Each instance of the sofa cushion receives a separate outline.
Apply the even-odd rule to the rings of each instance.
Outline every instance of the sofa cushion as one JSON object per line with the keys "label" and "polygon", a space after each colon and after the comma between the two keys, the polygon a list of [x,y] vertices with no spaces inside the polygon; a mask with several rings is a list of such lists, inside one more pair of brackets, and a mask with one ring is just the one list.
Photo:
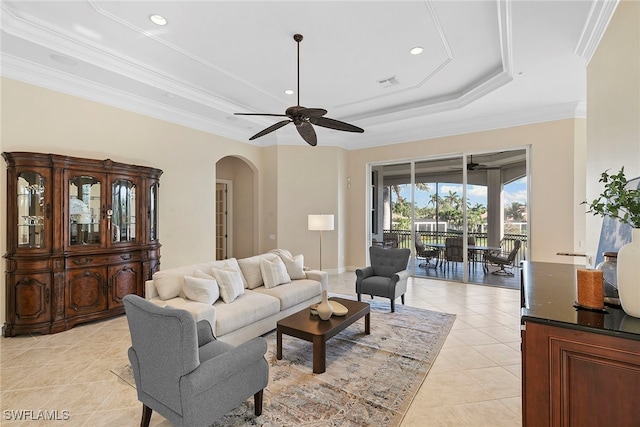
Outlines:
{"label": "sofa cushion", "polygon": [[217,281],[212,278],[201,278],[190,276],[185,276],[183,290],[186,296],[189,300],[196,301],[207,304],[213,304],[220,296],[219,287]]}
{"label": "sofa cushion", "polygon": [[[184,297],[183,289],[184,283],[184,276],[187,275],[197,277],[196,270],[200,270],[203,272],[210,272],[212,268],[220,268],[229,267],[240,271],[236,258],[230,258],[224,260],[216,261],[212,261],[184,266],[177,267],[165,270],[161,270],[153,274],[153,283],[161,299],[166,300],[180,296]],[[244,284],[244,277],[242,279]]]}
{"label": "sofa cushion", "polygon": [[185,267],[180,267],[159,271],[153,274],[153,281],[156,288],[161,299],[168,300],[179,296],[182,290],[185,275],[192,275],[195,270],[194,266],[183,266]]}
{"label": "sofa cushion", "polygon": [[322,287],[320,283],[314,280],[304,279],[298,280],[269,289],[263,287],[255,289],[253,292],[258,293],[262,293],[277,298],[280,302],[280,311],[284,310],[295,305],[321,295],[322,291]]}
{"label": "sofa cushion", "polygon": [[219,268],[213,268],[212,271],[219,287],[220,292],[220,296],[224,302],[228,304],[232,302],[240,295],[244,293],[244,286],[242,280],[242,275],[239,270],[228,268],[221,269]]}
{"label": "sofa cushion", "polygon": [[279,285],[292,282],[288,274],[284,263],[280,258],[276,257],[275,261],[270,261],[263,258],[260,261],[260,268],[264,282],[265,289],[273,288]]}
{"label": "sofa cushion", "polygon": [[273,249],[268,252],[277,254],[284,263],[287,269],[288,274],[292,280],[305,279],[306,277],[305,269],[304,264],[304,258],[302,254],[294,256],[291,253],[291,252],[285,249]]}
{"label": "sofa cushion", "polygon": [[193,277],[204,279],[210,279],[208,280],[215,279],[211,271],[210,274],[203,271],[199,269],[196,269],[193,274]]}
{"label": "sofa cushion", "polygon": [[277,254],[267,253],[237,260],[239,267],[245,280],[245,288],[254,289],[263,285],[264,283],[262,273],[260,267],[260,259],[265,259],[271,261],[278,259]]}
{"label": "sofa cushion", "polygon": [[290,258],[285,255],[280,255],[280,257],[284,263],[286,267],[287,271],[289,275],[292,280],[304,279],[306,278],[306,274],[304,270],[304,258],[302,254],[300,254]]}
{"label": "sofa cushion", "polygon": [[278,299],[271,296],[262,294],[251,290],[247,290],[230,304],[225,304],[220,300],[215,303],[216,314],[215,335],[220,336],[224,335],[273,315],[280,311],[280,303]]}

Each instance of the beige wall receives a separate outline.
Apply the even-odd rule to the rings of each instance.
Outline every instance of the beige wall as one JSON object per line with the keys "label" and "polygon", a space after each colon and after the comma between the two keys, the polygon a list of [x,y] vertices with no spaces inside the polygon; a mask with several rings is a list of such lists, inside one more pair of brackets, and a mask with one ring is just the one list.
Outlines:
{"label": "beige wall", "polygon": [[[101,159],[111,158],[116,161],[156,167],[164,171],[161,181],[159,203],[160,224],[159,231],[162,246],[162,269],[187,263],[215,259],[215,247],[214,230],[216,161],[228,155],[241,157],[260,170],[262,158],[260,149],[254,146],[198,131],[5,78],[2,82],[1,146],[3,151],[22,151],[47,152]],[[0,318],[4,320],[5,294],[3,290],[0,294]],[[3,255],[6,251],[4,234],[6,221],[3,213],[1,246]],[[0,188],[6,188],[6,173],[0,175]],[[0,201],[3,212],[6,205],[6,195],[3,189]],[[5,279],[2,273],[2,288]]]}
{"label": "beige wall", "polygon": [[[640,177],[640,1],[624,0],[619,3],[606,32],[592,58],[587,69],[587,112],[589,120],[587,125],[586,188],[587,200],[593,200],[602,191],[602,185],[597,181],[604,170],[610,169],[616,173],[624,165],[626,178]],[[601,218],[587,215],[586,222],[588,252],[596,254],[601,224]]]}
{"label": "beige wall", "polygon": [[323,232],[322,241],[322,266],[323,270],[333,273],[341,270],[344,265],[344,239],[346,219],[342,189],[346,186],[346,150],[335,147],[330,147],[299,145],[301,146],[278,146],[277,167],[278,172],[277,185],[278,192],[277,199],[277,247],[285,248],[296,254],[303,253],[305,258],[305,265],[311,268],[319,268],[320,237],[319,232],[307,230],[307,214],[334,214],[334,231]]}
{"label": "beige wall", "polygon": [[574,143],[585,136],[579,132],[584,119],[570,119],[536,124],[385,146],[381,147],[348,151],[348,168],[351,179],[347,244],[347,260],[349,270],[364,265],[366,258],[367,239],[365,218],[369,215],[366,211],[366,167],[368,163],[395,160],[408,160],[446,154],[470,153],[483,151],[530,147],[530,215],[529,222],[531,238],[529,255],[532,260],[550,262],[572,262],[555,254],[560,251],[572,251],[578,240],[585,239],[583,234],[576,235],[573,226],[575,212],[582,198],[576,201],[574,169]]}

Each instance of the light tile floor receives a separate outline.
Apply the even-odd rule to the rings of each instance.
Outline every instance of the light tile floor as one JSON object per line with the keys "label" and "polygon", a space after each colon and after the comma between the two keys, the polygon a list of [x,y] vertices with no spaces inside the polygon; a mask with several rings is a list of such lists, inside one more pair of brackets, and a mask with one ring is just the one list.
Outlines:
{"label": "light tile floor", "polygon": [[[406,305],[457,314],[457,319],[436,361],[403,420],[402,427],[419,426],[521,426],[520,375],[519,292],[515,290],[418,278],[409,281]],[[0,338],[0,424],[4,426],[135,426],[139,425],[141,410],[135,391],[112,374],[108,369],[128,363],[126,351],[130,344],[126,317],[120,317],[81,325],[60,334]],[[349,272],[330,277],[330,292],[355,296],[355,273]],[[34,418],[40,410],[57,417],[60,421],[14,420],[14,414]],[[151,426],[169,426],[165,419],[154,413]]]}

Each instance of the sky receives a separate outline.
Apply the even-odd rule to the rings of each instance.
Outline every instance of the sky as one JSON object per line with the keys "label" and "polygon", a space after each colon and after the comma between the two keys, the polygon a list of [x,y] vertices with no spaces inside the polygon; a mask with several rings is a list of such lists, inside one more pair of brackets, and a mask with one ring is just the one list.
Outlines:
{"label": "sky", "polygon": [[[503,197],[504,202],[504,206],[508,206],[513,202],[518,202],[525,205],[527,195],[526,176],[505,186]],[[483,186],[468,185],[467,196],[471,205],[474,206],[478,203],[486,206],[487,187]],[[426,206],[432,194],[436,192],[434,187],[431,191],[427,192],[419,190],[415,191],[416,203],[417,207],[421,208]],[[446,195],[451,191],[455,192],[462,197],[462,184],[440,184],[440,196],[442,197]],[[401,195],[408,200],[410,199],[410,185],[403,185],[401,189]]]}

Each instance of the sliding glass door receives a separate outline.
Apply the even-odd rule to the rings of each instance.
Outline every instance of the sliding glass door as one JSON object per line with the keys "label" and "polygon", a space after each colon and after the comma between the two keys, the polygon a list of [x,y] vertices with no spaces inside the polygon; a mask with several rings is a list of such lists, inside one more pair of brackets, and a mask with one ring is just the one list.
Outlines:
{"label": "sliding glass door", "polygon": [[[526,256],[527,240],[527,202],[526,149],[485,153],[463,154],[394,164],[372,165],[371,243],[385,247],[410,247],[414,254],[410,267],[414,275],[460,281],[510,286],[517,285],[517,277],[497,275],[484,262],[486,253],[496,254],[512,250],[515,240],[520,240],[522,248],[515,263]],[[511,280],[514,284],[504,284]]]}

